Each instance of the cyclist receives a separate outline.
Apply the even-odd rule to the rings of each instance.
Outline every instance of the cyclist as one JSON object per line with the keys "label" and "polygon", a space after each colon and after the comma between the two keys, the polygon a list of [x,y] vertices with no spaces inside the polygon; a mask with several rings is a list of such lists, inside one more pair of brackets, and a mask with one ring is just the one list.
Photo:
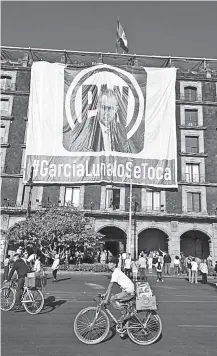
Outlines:
{"label": "cyclist", "polygon": [[15,305],[15,309],[19,310],[22,292],[24,285],[25,281],[25,277],[27,276],[28,271],[28,267],[27,265],[22,258],[23,256],[23,254],[15,253],[14,258],[15,256],[15,261],[9,273],[7,280],[4,281],[4,283],[9,282],[12,277],[14,272],[16,271],[18,276],[17,286],[16,297]]}
{"label": "cyclist", "polygon": [[[122,290],[123,291],[115,295],[111,296],[110,301],[114,308],[118,309],[123,312],[124,308],[120,302],[128,301],[128,300],[132,299],[135,295],[135,288],[133,283],[130,279],[130,278],[125,275],[126,274],[122,272],[120,268],[117,268],[118,264],[118,259],[117,259],[113,257],[109,263],[109,269],[113,272],[111,278],[111,280],[109,284],[106,292],[104,296],[103,303],[106,304],[108,303],[111,291],[114,284],[115,282]],[[124,313],[119,321],[123,321],[126,316]]]}

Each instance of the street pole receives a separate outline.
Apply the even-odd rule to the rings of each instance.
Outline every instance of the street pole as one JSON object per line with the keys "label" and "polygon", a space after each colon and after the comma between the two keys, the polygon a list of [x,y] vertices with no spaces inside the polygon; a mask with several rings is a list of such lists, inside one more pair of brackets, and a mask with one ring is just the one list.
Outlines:
{"label": "street pole", "polygon": [[33,184],[33,175],[34,169],[35,168],[31,167],[30,177],[27,183],[29,184],[26,184],[30,186],[28,198],[27,211],[27,212],[26,216],[29,217],[31,209],[31,199]]}
{"label": "street pole", "polygon": [[136,232],[137,226],[136,216],[137,206],[138,204],[135,200],[134,213],[134,260],[138,259],[137,258],[137,247],[136,234],[137,230]]}
{"label": "street pole", "polygon": [[132,252],[131,251],[131,233],[132,217],[132,179],[131,177],[130,184],[130,195],[129,199],[130,197],[129,206],[129,218],[128,235],[128,253]]}

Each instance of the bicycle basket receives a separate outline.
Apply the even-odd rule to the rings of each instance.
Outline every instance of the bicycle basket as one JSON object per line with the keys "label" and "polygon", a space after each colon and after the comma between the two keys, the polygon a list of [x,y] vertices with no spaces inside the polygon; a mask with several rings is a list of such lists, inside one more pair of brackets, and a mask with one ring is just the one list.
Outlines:
{"label": "bicycle basket", "polygon": [[34,277],[25,277],[25,286],[29,288],[34,288],[36,285],[36,278]]}

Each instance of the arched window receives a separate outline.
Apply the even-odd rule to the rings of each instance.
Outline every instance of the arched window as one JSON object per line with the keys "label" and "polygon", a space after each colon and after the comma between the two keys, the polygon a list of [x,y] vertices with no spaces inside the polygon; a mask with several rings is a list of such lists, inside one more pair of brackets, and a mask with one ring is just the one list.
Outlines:
{"label": "arched window", "polygon": [[12,83],[12,79],[11,76],[7,75],[1,75],[0,79],[1,83],[1,90],[10,90],[11,88]]}
{"label": "arched window", "polygon": [[189,87],[185,87],[184,90],[184,96],[186,101],[197,101],[197,89],[196,87],[192,87],[188,86]]}

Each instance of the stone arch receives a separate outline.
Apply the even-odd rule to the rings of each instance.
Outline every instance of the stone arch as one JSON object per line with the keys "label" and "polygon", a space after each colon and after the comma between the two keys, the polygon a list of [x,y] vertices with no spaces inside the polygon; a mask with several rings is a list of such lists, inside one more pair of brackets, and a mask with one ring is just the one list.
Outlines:
{"label": "stone arch", "polygon": [[117,257],[119,254],[126,250],[127,236],[126,232],[121,228],[118,226],[110,224],[106,224],[96,230],[98,232],[104,235],[103,239],[100,241],[101,249],[101,250],[104,249],[109,251],[113,254],[112,255]]}
{"label": "stone arch", "polygon": [[195,229],[189,229],[191,228],[184,230],[180,236],[180,251],[184,253],[186,256],[190,255],[194,257],[203,258],[207,258],[209,254],[210,254],[212,250],[211,246],[212,242],[212,238],[209,233],[208,233],[202,229],[199,228]]}
{"label": "stone arch", "polygon": [[160,249],[163,251],[169,252],[168,251],[169,234],[163,229],[157,227],[157,226],[155,227],[148,227],[139,231],[138,236],[138,250],[139,254],[142,250],[151,251]]}

